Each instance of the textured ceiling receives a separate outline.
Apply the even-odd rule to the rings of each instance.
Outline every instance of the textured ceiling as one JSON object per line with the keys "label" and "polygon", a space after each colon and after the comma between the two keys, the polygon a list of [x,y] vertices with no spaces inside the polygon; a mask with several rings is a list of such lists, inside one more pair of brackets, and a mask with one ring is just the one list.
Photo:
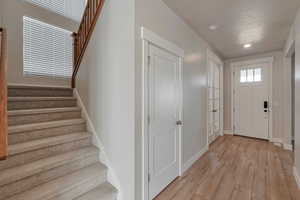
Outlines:
{"label": "textured ceiling", "polygon": [[[265,52],[282,49],[284,45],[290,29],[296,15],[297,11],[300,6],[300,0],[163,0],[166,4],[187,22],[196,32],[210,43],[225,59],[238,57]],[[252,47],[248,49],[244,49],[242,45],[246,43],[253,43]],[[209,25],[216,25],[217,29],[213,31],[209,29]]]}

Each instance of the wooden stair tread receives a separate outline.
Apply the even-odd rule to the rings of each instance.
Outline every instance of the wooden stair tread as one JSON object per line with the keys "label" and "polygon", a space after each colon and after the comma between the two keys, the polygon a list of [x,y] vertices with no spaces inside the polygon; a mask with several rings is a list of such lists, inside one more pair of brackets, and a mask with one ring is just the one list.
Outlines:
{"label": "wooden stair tread", "polygon": [[95,155],[98,153],[98,149],[95,147],[85,147],[87,148],[83,148],[62,154],[43,159],[33,162],[19,166],[0,171],[0,185],[3,185],[14,182],[33,175],[36,174],[64,165],[68,163],[83,159],[88,156]]}
{"label": "wooden stair tread", "polygon": [[49,147],[57,145],[71,142],[84,139],[91,137],[91,135],[89,133],[85,132],[81,133],[76,133],[63,135],[59,136],[44,138],[31,141],[27,142],[10,145],[8,147],[9,156],[31,151],[35,150]]}
{"label": "wooden stair tread", "polygon": [[72,100],[76,100],[76,98],[74,97],[8,97],[8,102],[17,102],[30,101],[34,102],[35,101],[57,101]]}
{"label": "wooden stair tread", "polygon": [[106,182],[107,183],[104,183],[94,189],[79,197],[73,200],[115,200],[116,194],[117,194],[117,190],[110,184]]}
{"label": "wooden stair tread", "polygon": [[39,130],[44,129],[58,127],[71,125],[85,123],[85,120],[83,119],[72,119],[68,120],[62,120],[46,122],[29,124],[12,126],[8,127],[8,133],[10,134],[27,131]]}
{"label": "wooden stair tread", "polygon": [[18,110],[14,110],[8,111],[8,116],[12,116],[27,115],[39,114],[52,113],[69,112],[76,111],[80,111],[82,110],[78,107],[66,107],[64,108],[52,108],[36,109],[32,109]]}
{"label": "wooden stair tread", "polygon": [[72,91],[73,89],[69,87],[55,86],[47,86],[31,85],[16,85],[10,84],[12,85],[8,85],[8,89],[33,89],[44,90],[42,89],[47,90],[51,89],[54,90],[68,90]]}
{"label": "wooden stair tread", "polygon": [[[75,195],[78,193],[83,192],[86,184],[90,182],[94,182],[99,185],[103,183],[105,178],[105,174],[107,169],[103,164],[97,163],[67,175],[56,179],[27,191],[14,196],[7,199],[8,200],[42,200],[67,199],[65,198],[55,198],[65,193],[72,192],[74,189]],[[76,189],[82,187],[81,191],[76,191]]]}

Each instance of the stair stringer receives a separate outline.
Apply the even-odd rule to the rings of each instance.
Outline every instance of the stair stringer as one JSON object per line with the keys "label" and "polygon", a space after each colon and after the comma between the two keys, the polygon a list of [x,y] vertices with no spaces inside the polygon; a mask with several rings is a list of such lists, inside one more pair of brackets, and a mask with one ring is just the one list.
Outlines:
{"label": "stair stringer", "polygon": [[92,135],[92,139],[93,145],[97,147],[100,151],[99,157],[99,161],[104,164],[108,168],[107,173],[107,181],[112,185],[118,190],[117,200],[122,200],[122,190],[120,182],[112,166],[108,156],[107,155],[105,151],[104,146],[101,141],[97,134],[97,132],[92,122],[84,104],[81,98],[77,89],[76,88],[73,90],[74,96],[77,100],[78,107],[82,108],[81,109],[81,117],[86,120],[86,123],[87,131],[91,133]]}

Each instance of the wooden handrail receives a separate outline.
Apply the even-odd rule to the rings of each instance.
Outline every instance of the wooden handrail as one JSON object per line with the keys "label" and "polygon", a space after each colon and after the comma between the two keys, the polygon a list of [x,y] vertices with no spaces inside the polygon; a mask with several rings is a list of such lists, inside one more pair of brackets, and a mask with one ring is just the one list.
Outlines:
{"label": "wooden handrail", "polygon": [[6,79],[7,67],[7,39],[6,30],[2,28],[0,28],[0,158],[1,160],[6,159],[7,155],[7,150],[8,144],[7,140],[8,136],[8,131],[7,108],[7,83]]}
{"label": "wooden handrail", "polygon": [[76,81],[76,77],[81,63],[87,47],[90,40],[96,24],[99,17],[104,4],[105,0],[88,0],[78,32],[73,34],[74,42],[74,66],[72,78],[72,88],[75,88]]}

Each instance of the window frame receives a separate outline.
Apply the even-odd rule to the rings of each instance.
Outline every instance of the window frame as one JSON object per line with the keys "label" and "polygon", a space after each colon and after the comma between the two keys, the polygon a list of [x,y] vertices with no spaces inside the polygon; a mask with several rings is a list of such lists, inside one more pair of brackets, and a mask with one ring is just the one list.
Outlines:
{"label": "window frame", "polygon": [[[262,67],[260,67],[256,65],[257,66],[253,66],[245,67],[239,70],[239,76],[240,84],[245,84],[258,83],[263,82],[263,78]],[[260,80],[255,80],[255,71],[258,70],[260,71],[259,77],[260,75]],[[247,72],[246,73],[245,79],[242,80],[242,74],[243,72]],[[249,76],[249,71],[251,71],[252,76]],[[248,78],[251,77],[251,80]]]}
{"label": "window frame", "polygon": [[[22,58],[23,69],[22,69],[24,78],[25,77],[43,77],[48,78],[69,80],[72,76],[72,75],[74,68],[74,62],[73,58],[74,54],[72,34],[72,32],[70,31],[45,22],[35,18],[26,15],[22,17],[23,27],[22,31],[23,43],[22,42],[23,48],[23,60]],[[28,70],[26,70],[26,47],[25,43],[29,41],[26,41],[25,32],[26,27],[25,22],[26,20],[38,23],[38,24],[47,26],[60,31],[66,33],[66,35],[70,35],[70,42],[71,40],[70,50],[69,54],[71,54],[71,59],[69,56],[70,66],[70,72],[67,76],[62,73],[45,73],[41,72],[39,73],[31,72]],[[29,69],[30,68],[34,68],[31,66],[27,65]],[[50,67],[49,66],[49,70],[55,69]],[[64,66],[65,69],[68,66]],[[64,51],[66,48],[65,46]],[[31,51],[30,53],[27,54],[31,54]]]}

